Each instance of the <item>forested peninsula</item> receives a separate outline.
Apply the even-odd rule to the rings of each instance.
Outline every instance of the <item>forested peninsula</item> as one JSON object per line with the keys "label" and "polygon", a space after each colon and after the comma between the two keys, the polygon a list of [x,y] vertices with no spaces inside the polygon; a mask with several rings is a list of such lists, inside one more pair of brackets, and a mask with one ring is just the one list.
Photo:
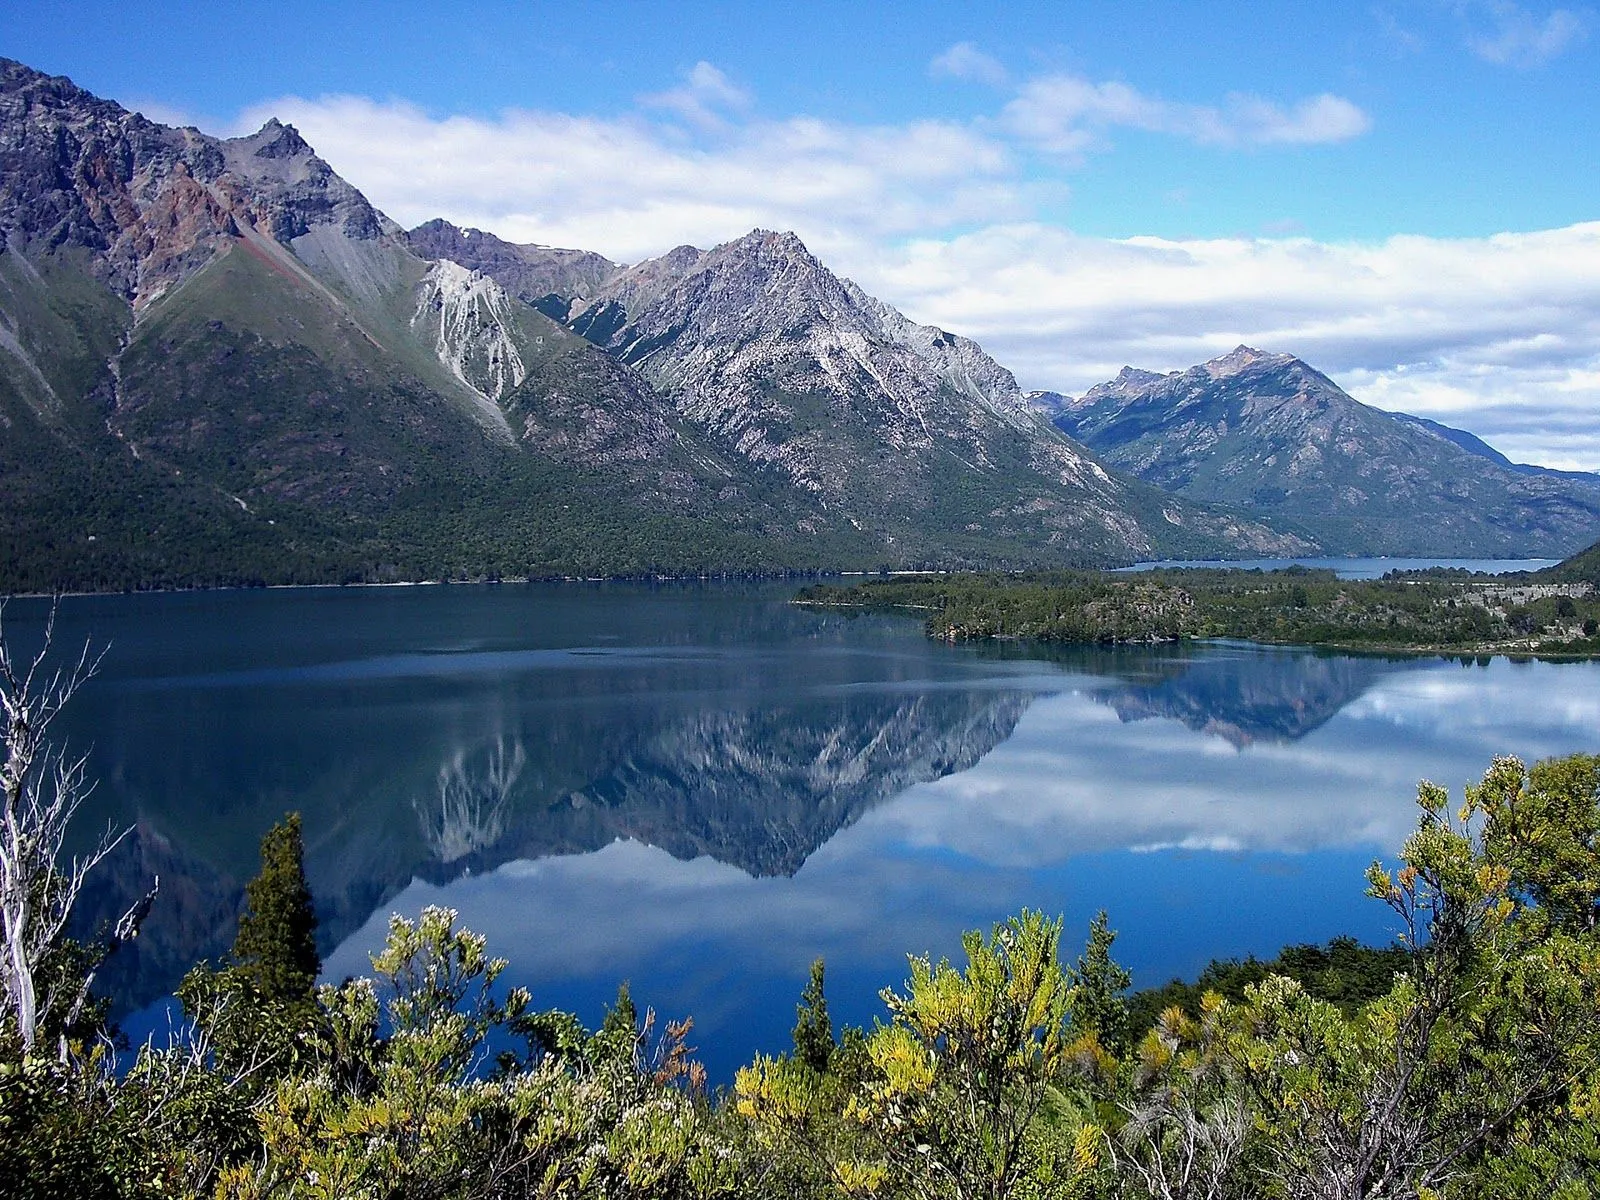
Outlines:
{"label": "forested peninsula", "polygon": [[1378,580],[1341,580],[1334,571],[1292,567],[1274,571],[1179,568],[1132,572],[1069,571],[1010,573],[989,572],[876,578],[854,585],[818,584],[798,592],[796,604],[847,611],[899,611],[923,616],[929,637],[950,641],[1005,638],[1074,644],[1131,644],[1217,638],[1373,651],[1528,654],[1553,657],[1600,656],[1600,599],[1593,576],[1600,565],[1593,548],[1544,572],[1496,576],[1446,569],[1391,573]]}

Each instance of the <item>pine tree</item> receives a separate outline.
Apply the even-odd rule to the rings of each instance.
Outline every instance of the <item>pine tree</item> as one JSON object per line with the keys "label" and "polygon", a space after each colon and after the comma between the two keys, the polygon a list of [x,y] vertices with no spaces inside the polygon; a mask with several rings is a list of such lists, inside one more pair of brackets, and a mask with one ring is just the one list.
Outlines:
{"label": "pine tree", "polygon": [[232,958],[263,1000],[293,1006],[310,1002],[321,965],[315,942],[317,919],[304,872],[301,821],[299,813],[291,813],[263,837],[261,844],[261,871],[246,887],[247,908],[240,918]]}
{"label": "pine tree", "polygon": [[836,1046],[824,991],[824,959],[819,957],[811,965],[810,978],[797,1007],[797,1022],[793,1031],[795,1058],[819,1072],[827,1071]]}
{"label": "pine tree", "polygon": [[601,1025],[591,1040],[591,1051],[598,1060],[638,1065],[642,1048],[638,1012],[631,995],[630,984],[625,979],[619,986],[616,999],[607,1011]]}
{"label": "pine tree", "polygon": [[1071,1024],[1075,1033],[1096,1033],[1102,1044],[1113,1050],[1122,1048],[1128,1017],[1127,990],[1131,981],[1131,974],[1111,957],[1111,948],[1117,934],[1109,928],[1107,913],[1102,909],[1092,921],[1085,951],[1077,963],[1077,982],[1071,1004]]}

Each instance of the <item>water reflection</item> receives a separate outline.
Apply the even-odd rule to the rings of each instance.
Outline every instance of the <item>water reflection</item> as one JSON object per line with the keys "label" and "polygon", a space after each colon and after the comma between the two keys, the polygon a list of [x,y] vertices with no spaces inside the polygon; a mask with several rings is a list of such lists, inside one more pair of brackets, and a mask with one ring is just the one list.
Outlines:
{"label": "water reflection", "polygon": [[[592,853],[513,861],[488,874],[442,883],[416,881],[391,902],[402,910],[440,902],[459,908],[468,923],[487,926],[542,1002],[577,1007],[594,1018],[618,978],[671,1013],[693,1013],[711,1050],[712,1073],[726,1075],[754,1046],[781,1047],[805,962],[826,955],[841,1020],[871,1020],[876,989],[900,978],[905,950],[956,953],[958,934],[1028,904],[1066,913],[1070,929],[1082,930],[1095,909],[1109,907],[1122,934],[1118,952],[1145,984],[1197,968],[1213,954],[1270,953],[1285,943],[1349,932],[1376,940],[1390,935],[1387,910],[1362,898],[1366,862],[1397,847],[1413,826],[1415,783],[1426,776],[1458,789],[1503,750],[1538,757],[1594,746],[1600,673],[1571,665],[1366,662],[1332,674],[1341,684],[1372,671],[1367,689],[1311,722],[1288,688],[1286,712],[1264,712],[1255,689],[1243,709],[1262,718],[1251,738],[1240,741],[1241,711],[1224,709],[1226,720],[1195,720],[1194,695],[1230,695],[1212,686],[1255,660],[1280,684],[1302,669],[1312,682],[1329,679],[1330,664],[1312,655],[1220,648],[1216,660],[1201,651],[1175,676],[1138,685],[1080,674],[1061,677],[1062,691],[1033,699],[1007,738],[971,767],[909,787],[872,808],[817,849],[792,877],[763,877],[708,856],[686,857],[625,837]],[[332,956],[330,971],[357,970],[383,934],[376,916]],[[1126,696],[1148,688],[1185,697],[1175,716],[1127,715]]]}
{"label": "water reflection", "polygon": [[912,621],[817,614],[784,604],[786,588],[520,588],[99,599],[68,606],[69,625],[115,640],[109,671],[72,715],[103,784],[90,820],[135,821],[138,831],[92,901],[109,912],[159,870],[164,890],[150,925],[114,978],[125,1006],[161,996],[193,960],[226,950],[260,833],[290,808],[301,810],[330,975],[363,969],[391,911],[439,901],[460,908],[544,1003],[573,1006],[592,1020],[620,977],[668,1014],[694,1013],[717,1074],[759,1047],[782,1046],[806,964],[826,954],[841,1019],[867,1019],[878,988],[900,978],[905,950],[955,952],[960,931],[1028,905],[1066,913],[1074,929],[1105,905],[1124,934],[1117,949],[1145,982],[1195,968],[1208,958],[1345,932],[1382,936],[1384,911],[1361,900],[1360,867],[1405,837],[1419,777],[1459,788],[1500,751],[1536,757],[1594,746],[1600,679],[1595,666],[1355,657],[1233,645],[1070,650],[932,645]]}
{"label": "water reflection", "polygon": [[433,803],[412,802],[422,826],[424,840],[435,859],[447,865],[494,846],[504,833],[507,809],[513,790],[528,760],[521,741],[516,741],[508,758],[503,736],[468,768],[468,753],[460,748],[439,767],[437,797]]}

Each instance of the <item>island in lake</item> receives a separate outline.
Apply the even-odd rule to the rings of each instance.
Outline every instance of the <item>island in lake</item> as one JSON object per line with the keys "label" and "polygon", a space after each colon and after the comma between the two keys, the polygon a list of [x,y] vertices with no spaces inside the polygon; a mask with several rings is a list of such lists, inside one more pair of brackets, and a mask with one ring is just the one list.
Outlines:
{"label": "island in lake", "polygon": [[948,641],[1009,638],[1069,644],[1126,644],[1231,637],[1265,643],[1411,652],[1500,653],[1589,657],[1600,654],[1600,597],[1596,591],[1599,544],[1543,571],[1491,576],[1441,568],[1390,573],[1377,580],[1343,580],[1333,571],[1293,567],[1277,570],[1170,568],[1137,573],[1087,571],[958,573],[873,579],[851,586],[820,584],[803,589],[795,599],[798,604],[836,609],[923,612],[929,636]]}

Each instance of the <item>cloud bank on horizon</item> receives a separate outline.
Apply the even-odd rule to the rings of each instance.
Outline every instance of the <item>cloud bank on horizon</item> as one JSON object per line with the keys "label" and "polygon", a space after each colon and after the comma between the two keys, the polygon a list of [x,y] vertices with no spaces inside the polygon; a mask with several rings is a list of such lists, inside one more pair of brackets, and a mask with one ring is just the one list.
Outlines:
{"label": "cloud bank on horizon", "polygon": [[[1261,157],[1359,141],[1375,127],[1372,114],[1336,93],[1170,98],[1125,82],[1056,69],[1021,77],[973,42],[956,42],[926,64],[935,84],[992,89],[994,102],[977,118],[924,117],[877,124],[805,116],[767,117],[751,89],[711,62],[697,62],[671,90],[639,94],[631,110],[606,116],[545,109],[508,109],[492,116],[433,113],[405,100],[348,95],[284,96],[241,112],[236,130],[254,129],[270,114],[295,124],[326,160],[405,226],[439,216],[516,241],[592,249],[629,263],[686,242],[709,247],[756,227],[794,229],[828,265],[922,321],[974,337],[1028,387],[1077,394],[1128,366],[1176,370],[1244,343],[1300,355],[1366,402],[1441,419],[1478,433],[1514,459],[1583,470],[1600,467],[1600,221],[1470,238],[1399,234],[1375,240],[1323,241],[1279,231],[1204,238],[1090,237],[1070,230],[1071,175],[1112,158],[1120,138],[1150,138],[1236,160],[1241,171]],[[1513,71],[1534,69],[1587,37],[1588,16],[1560,8],[1537,20],[1514,4],[1469,5],[1482,19],[1467,48],[1480,59]]]}

